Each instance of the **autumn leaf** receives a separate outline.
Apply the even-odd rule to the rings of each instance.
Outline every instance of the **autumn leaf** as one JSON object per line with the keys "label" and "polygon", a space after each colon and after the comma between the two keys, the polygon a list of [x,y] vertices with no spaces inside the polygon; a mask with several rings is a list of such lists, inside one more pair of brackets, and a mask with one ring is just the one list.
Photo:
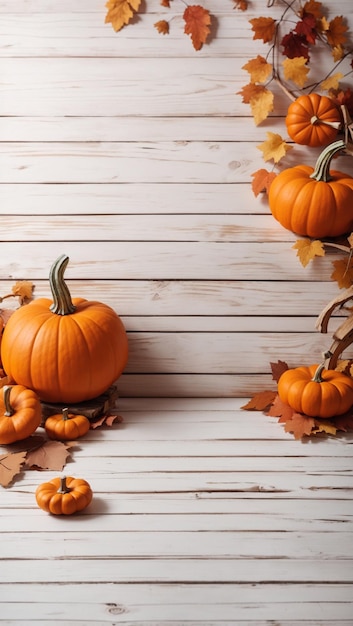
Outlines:
{"label": "autumn leaf", "polygon": [[105,5],[108,10],[107,14],[105,18],[105,23],[111,23],[116,33],[126,25],[127,25],[139,8],[141,0],[108,0]]}
{"label": "autumn leaf", "polygon": [[241,91],[240,91],[236,93],[242,96],[242,102],[246,104],[250,103],[251,99],[263,93],[265,88],[263,86],[255,84],[256,83],[250,83],[242,87]]}
{"label": "autumn leaf", "polygon": [[51,470],[62,471],[70,454],[70,448],[77,444],[74,442],[47,441],[40,446],[28,452],[26,460],[26,467],[31,468],[35,468]]}
{"label": "autumn leaf", "polygon": [[306,14],[310,14],[314,15],[317,20],[321,19],[322,15],[322,13],[321,6],[322,8],[322,3],[315,0],[310,0],[304,4],[303,9],[301,13],[302,17],[306,15]]}
{"label": "autumn leaf", "polygon": [[265,410],[272,403],[276,396],[278,392],[269,390],[256,393],[244,406],[240,407],[245,410]]}
{"label": "autumn leaf", "polygon": [[28,281],[22,280],[24,281],[18,281],[13,285],[12,290],[13,295],[19,298],[19,301],[21,305],[32,300],[34,287],[33,283]]}
{"label": "autumn leaf", "polygon": [[276,362],[278,363],[270,362],[271,372],[272,370],[272,376],[273,380],[278,381],[283,373],[285,371],[289,369],[287,363],[283,361],[279,360]]}
{"label": "autumn leaf", "polygon": [[233,7],[240,10],[245,11],[248,9],[248,1],[246,0],[233,0],[235,6]]}
{"label": "autumn leaf", "polygon": [[311,417],[309,417],[299,413],[293,413],[292,418],[286,421],[284,425],[285,432],[292,433],[296,439],[300,439],[305,436],[311,436],[312,432],[315,427],[315,420]]}
{"label": "autumn leaf", "polygon": [[321,89],[324,90],[328,91],[331,89],[338,89],[340,80],[344,78],[344,74],[340,72],[336,73],[325,80],[321,82]]}
{"label": "autumn leaf", "polygon": [[124,422],[122,416],[118,415],[107,414],[92,422],[91,423],[90,427],[91,429],[95,429],[104,425],[111,427],[115,422],[120,423]]}
{"label": "autumn leaf", "polygon": [[166,35],[164,34],[169,34],[169,23],[165,20],[160,20],[154,24],[154,26],[160,34]]}
{"label": "autumn leaf", "polygon": [[299,35],[304,36],[308,44],[315,44],[316,39],[318,35],[316,28],[316,19],[314,15],[309,13],[304,15],[302,20],[297,23],[294,32]]}
{"label": "autumn leaf", "polygon": [[166,8],[170,8],[170,0],[160,0],[160,5]]}
{"label": "autumn leaf", "polygon": [[309,72],[309,69],[307,65],[307,59],[304,57],[297,57],[292,59],[286,59],[282,62],[284,73],[284,78],[293,82],[302,89],[307,81],[307,76]]}
{"label": "autumn leaf", "polygon": [[277,163],[285,156],[286,152],[292,148],[278,133],[267,132],[267,140],[261,144],[256,147],[263,152],[263,157],[265,161],[272,160]]}
{"label": "autumn leaf", "polygon": [[250,175],[253,177],[252,186],[252,190],[256,198],[262,191],[268,193],[270,186],[272,182],[276,176],[276,172],[270,172],[265,169],[260,169]]}
{"label": "autumn leaf", "polygon": [[272,405],[266,414],[269,416],[279,418],[279,423],[285,423],[292,418],[294,412],[292,408],[287,404],[283,403],[279,396],[277,395]]}
{"label": "autumn leaf", "polygon": [[313,434],[322,433],[324,433],[335,436],[337,432],[337,426],[332,422],[328,420],[319,420],[315,419],[315,427],[313,430]]}
{"label": "autumn leaf", "polygon": [[194,49],[197,51],[201,49],[207,38],[210,32],[211,17],[209,11],[198,5],[189,5],[185,10],[183,16],[185,22],[184,33],[190,35]]}
{"label": "autumn leaf", "polygon": [[292,31],[284,36],[281,41],[281,45],[283,46],[283,54],[291,59],[297,57],[303,57],[309,60],[309,50],[307,42],[304,36],[295,33]]}
{"label": "autumn leaf", "polygon": [[344,49],[342,45],[340,45],[332,47],[331,51],[334,62],[336,63],[342,59],[344,55]]}
{"label": "autumn leaf", "polygon": [[337,430],[347,432],[353,432],[353,415],[351,414],[347,414],[347,413],[342,415],[335,418],[335,425],[337,429]]}
{"label": "autumn leaf", "polygon": [[346,260],[336,260],[332,262],[334,269],[331,275],[331,279],[337,281],[339,288],[346,288],[350,287],[353,283],[353,260],[350,260],[348,264]]}
{"label": "autumn leaf", "polygon": [[249,20],[250,24],[252,25],[252,29],[254,33],[253,40],[262,39],[264,43],[270,42],[274,37],[275,32],[276,28],[276,22],[273,18],[269,17],[260,17]]}
{"label": "autumn leaf", "polygon": [[297,240],[295,244],[291,247],[297,250],[297,256],[304,268],[306,267],[313,258],[317,256],[324,256],[325,254],[324,244],[319,240],[302,239],[304,240]]}
{"label": "autumn leaf", "polygon": [[18,452],[5,454],[0,457],[0,484],[4,487],[9,486],[12,482],[15,476],[19,474],[23,467],[25,460],[27,452],[23,451],[24,452]]}
{"label": "autumn leaf", "polygon": [[255,124],[258,125],[268,117],[269,113],[273,111],[274,107],[274,96],[272,92],[268,89],[264,87],[258,86],[261,91],[258,91],[257,95],[250,98],[250,105]]}
{"label": "autumn leaf", "polygon": [[257,57],[248,61],[242,68],[247,71],[250,75],[251,82],[254,83],[258,82],[261,83],[266,81],[272,71],[272,65],[266,61],[265,57],[258,55]]}
{"label": "autumn leaf", "polygon": [[344,23],[342,16],[337,16],[329,22],[329,27],[326,33],[327,40],[329,44],[333,47],[337,46],[346,42],[347,38],[345,34],[347,32],[348,28]]}

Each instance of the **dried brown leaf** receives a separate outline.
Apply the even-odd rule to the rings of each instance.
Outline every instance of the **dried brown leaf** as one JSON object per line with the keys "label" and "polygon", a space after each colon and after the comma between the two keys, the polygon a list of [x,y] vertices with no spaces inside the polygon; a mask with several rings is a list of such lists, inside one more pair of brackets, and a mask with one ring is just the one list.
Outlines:
{"label": "dried brown leaf", "polygon": [[274,172],[270,172],[266,169],[262,168],[251,174],[253,178],[252,185],[252,189],[256,198],[260,193],[264,192],[268,193],[271,184],[274,179],[278,175]]}
{"label": "dried brown leaf", "polygon": [[306,436],[310,436],[315,428],[315,420],[311,417],[309,417],[299,413],[293,413],[292,418],[286,421],[284,427],[286,432],[290,432],[294,435],[295,439],[300,439]]}
{"label": "dried brown leaf", "polygon": [[25,451],[21,452],[11,452],[0,456],[0,484],[4,487],[8,487],[13,481],[16,475],[20,473],[24,465],[27,452]]}
{"label": "dried brown leaf", "polygon": [[200,50],[207,39],[210,32],[211,17],[208,10],[199,5],[189,5],[185,10],[183,16],[185,22],[184,33],[190,35],[193,46],[196,51]]}
{"label": "dried brown leaf", "polygon": [[44,444],[37,448],[28,452],[26,460],[26,467],[31,468],[35,468],[51,470],[62,471],[70,454],[70,448],[77,444],[73,442],[46,441]]}
{"label": "dried brown leaf", "polygon": [[273,380],[278,381],[284,371],[289,370],[288,365],[285,361],[278,360],[277,363],[273,362],[270,362],[271,372],[272,370],[272,376]]}
{"label": "dried brown leaf", "polygon": [[257,393],[244,405],[241,408],[245,410],[264,410],[270,406],[274,400],[277,394],[276,391],[266,390]]}

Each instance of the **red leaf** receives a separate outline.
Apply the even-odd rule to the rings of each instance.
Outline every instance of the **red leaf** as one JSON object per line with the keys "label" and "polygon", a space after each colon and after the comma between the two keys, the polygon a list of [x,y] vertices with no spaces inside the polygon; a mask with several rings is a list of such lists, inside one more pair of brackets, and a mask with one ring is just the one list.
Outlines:
{"label": "red leaf", "polygon": [[285,371],[289,369],[287,363],[283,361],[279,360],[276,362],[278,363],[270,362],[270,366],[271,366],[273,380],[278,381],[283,373]]}
{"label": "red leaf", "polygon": [[303,57],[309,60],[309,51],[305,37],[297,34],[293,32],[291,32],[286,35],[282,38],[281,45],[284,47],[283,54],[289,58]]}

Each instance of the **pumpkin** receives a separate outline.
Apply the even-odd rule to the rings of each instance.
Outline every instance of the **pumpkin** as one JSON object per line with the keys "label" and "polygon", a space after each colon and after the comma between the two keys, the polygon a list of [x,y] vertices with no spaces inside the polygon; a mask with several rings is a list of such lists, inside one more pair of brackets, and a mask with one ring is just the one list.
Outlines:
{"label": "pumpkin", "polygon": [[341,116],[340,109],[332,99],[324,95],[320,95],[316,93],[301,95],[289,105],[285,121],[289,137],[298,144],[306,145],[312,147],[324,146],[334,141],[341,126],[342,121]]}
{"label": "pumpkin", "polygon": [[33,301],[29,304],[16,310],[9,319],[4,330],[1,347],[1,354],[4,370],[11,379],[34,390],[42,401],[65,404],[76,403],[94,398],[106,391],[109,387],[121,374],[126,364],[128,356],[128,343],[125,329],[120,318],[113,309],[103,303],[77,298],[71,299],[71,294],[64,280],[64,272],[69,260],[68,256],[62,255],[54,263],[50,271],[49,279],[53,300],[42,298]]}
{"label": "pumpkin", "polygon": [[38,396],[32,390],[20,385],[7,385],[0,389],[0,444],[10,444],[24,439],[30,436],[39,426],[41,422],[42,414],[40,402]]}
{"label": "pumpkin", "polygon": [[347,174],[339,171],[329,170],[331,161],[335,154],[345,148],[345,143],[340,140],[328,146],[321,153],[316,164],[315,169],[307,165],[299,165],[284,170],[275,177],[271,184],[269,191],[269,205],[274,218],[285,228],[300,235],[313,238],[337,237],[353,230],[353,178]]}
{"label": "pumpkin", "polygon": [[353,379],[342,373],[332,370],[325,369],[323,364],[317,365],[303,366],[293,369],[286,370],[280,377],[278,383],[278,394],[281,401],[288,405],[297,412],[313,417],[328,418],[342,414],[349,410],[353,404]]}
{"label": "pumpkin", "polygon": [[45,422],[45,430],[50,439],[65,441],[73,440],[84,436],[90,428],[90,422],[87,417],[83,415],[69,413],[69,408],[63,408],[62,413],[49,416]]}
{"label": "pumpkin", "polygon": [[71,515],[84,509],[89,505],[92,499],[93,495],[91,488],[88,482],[83,479],[70,477],[57,477],[39,485],[36,490],[35,495],[38,506],[45,511],[55,515]]}

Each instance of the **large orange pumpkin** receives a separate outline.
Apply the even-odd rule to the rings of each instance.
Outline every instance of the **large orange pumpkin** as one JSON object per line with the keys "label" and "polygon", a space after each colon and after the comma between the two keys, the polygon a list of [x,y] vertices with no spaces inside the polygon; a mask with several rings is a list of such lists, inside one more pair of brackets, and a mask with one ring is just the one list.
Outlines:
{"label": "large orange pumpkin", "polygon": [[269,206],[274,217],[287,229],[299,235],[315,238],[335,237],[353,231],[353,178],[345,173],[329,169],[334,154],[345,148],[345,143],[339,140],[326,147],[318,158],[315,169],[307,165],[299,165],[284,170],[272,181],[269,192]]}
{"label": "large orange pumpkin", "polygon": [[327,96],[314,93],[301,95],[293,102],[289,105],[286,118],[287,133],[296,143],[313,147],[324,146],[334,141],[340,128],[342,123],[340,110],[333,100]]}
{"label": "large orange pumpkin", "polygon": [[63,277],[69,258],[63,254],[52,266],[49,277],[53,300],[42,298],[16,310],[9,319],[5,327],[1,345],[1,355],[4,369],[7,375],[17,382],[36,391],[41,400],[69,404],[94,398],[104,392],[121,374],[127,362],[128,354],[128,341],[122,321],[112,308],[102,303],[78,298],[71,299],[71,295]]}

